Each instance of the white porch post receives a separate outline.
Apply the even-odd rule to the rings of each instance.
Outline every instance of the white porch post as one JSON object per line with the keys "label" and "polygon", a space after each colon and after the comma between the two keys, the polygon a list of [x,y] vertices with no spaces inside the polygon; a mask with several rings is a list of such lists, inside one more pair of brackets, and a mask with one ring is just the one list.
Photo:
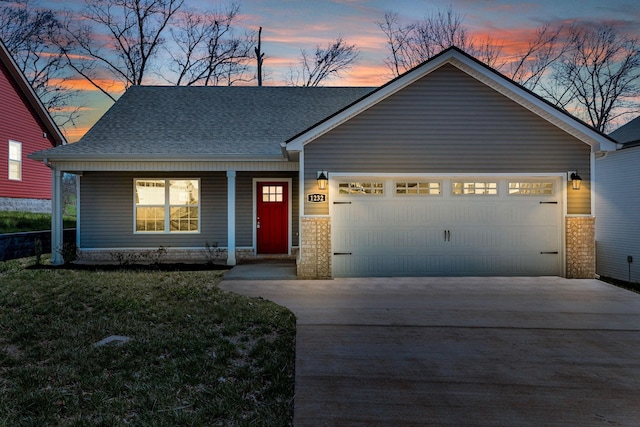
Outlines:
{"label": "white porch post", "polygon": [[236,211],[235,207],[236,203],[236,171],[227,171],[227,199],[228,207],[227,205],[228,216],[227,225],[228,229],[227,256],[227,265],[236,266],[236,238],[235,234],[236,230]]}
{"label": "white porch post", "polygon": [[51,261],[52,265],[61,265],[64,261],[60,252],[63,246],[63,233],[62,180],[62,172],[58,169],[54,167],[52,170],[52,204],[51,227]]}
{"label": "white porch post", "polygon": [[80,227],[81,216],[80,207],[80,195],[81,189],[80,180],[82,175],[80,173],[75,175],[76,179],[76,249],[81,247],[80,240],[81,242]]}

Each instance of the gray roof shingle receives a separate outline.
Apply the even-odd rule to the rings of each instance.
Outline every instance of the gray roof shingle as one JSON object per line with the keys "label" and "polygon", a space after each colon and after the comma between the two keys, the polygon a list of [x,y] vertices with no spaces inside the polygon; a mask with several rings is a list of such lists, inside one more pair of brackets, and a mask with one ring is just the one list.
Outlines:
{"label": "gray roof shingle", "polygon": [[114,158],[161,158],[166,157],[197,158],[223,156],[254,157],[281,156],[280,143],[301,132],[364,96],[375,89],[366,87],[244,87],[238,86],[214,87],[134,86],[129,89],[98,121],[79,142],[38,153],[35,157],[91,159]]}
{"label": "gray roof shingle", "polygon": [[639,116],[620,127],[616,130],[609,134],[609,136],[617,141],[617,142],[625,144],[629,143],[640,142],[640,116]]}
{"label": "gray roof shingle", "polygon": [[609,136],[617,141],[622,144],[628,144],[638,142],[640,142],[640,115],[638,117],[623,125],[609,134]]}

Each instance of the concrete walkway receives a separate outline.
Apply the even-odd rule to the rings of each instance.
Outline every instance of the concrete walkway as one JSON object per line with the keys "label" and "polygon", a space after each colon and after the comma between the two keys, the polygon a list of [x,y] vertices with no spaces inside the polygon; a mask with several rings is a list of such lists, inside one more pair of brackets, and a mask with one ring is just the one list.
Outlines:
{"label": "concrete walkway", "polygon": [[575,425],[640,426],[640,295],[594,280],[570,280],[558,278],[367,278],[324,281],[294,281],[223,280],[221,288],[251,296],[260,296],[290,308],[298,319],[297,335],[294,426],[415,426],[419,425],[478,426],[512,426]]}

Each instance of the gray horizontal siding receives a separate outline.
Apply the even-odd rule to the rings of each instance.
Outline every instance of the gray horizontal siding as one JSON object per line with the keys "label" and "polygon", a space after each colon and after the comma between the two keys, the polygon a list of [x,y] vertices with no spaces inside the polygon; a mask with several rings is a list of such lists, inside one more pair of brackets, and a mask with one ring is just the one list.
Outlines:
{"label": "gray horizontal siding", "polygon": [[[148,172],[141,173],[123,172],[85,172],[81,178],[80,208],[81,216],[80,228],[81,248],[133,248],[166,246],[171,247],[203,247],[206,242],[224,247],[227,246],[227,180],[225,172],[190,173]],[[169,178],[201,178],[201,232],[197,234],[133,234],[133,179],[138,178]],[[297,193],[298,183],[298,175],[294,172],[238,172],[236,180],[236,247],[253,247],[253,196],[252,181],[254,177],[265,178],[293,178],[292,187],[293,245],[298,246],[298,218],[299,214]]]}
{"label": "gray horizontal siding", "polygon": [[596,192],[596,272],[601,275],[621,280],[629,280],[629,265],[626,257],[630,255],[634,258],[631,267],[631,281],[640,282],[640,196],[640,146],[611,153],[604,158],[596,160],[595,166],[597,183]]}
{"label": "gray horizontal siding", "polygon": [[[133,248],[166,246],[175,248],[184,247],[204,247],[205,242],[216,243],[220,246],[227,246],[227,201],[226,176],[223,172],[203,174],[158,172],[154,173],[111,173],[89,172],[81,176],[80,209],[81,214],[80,231],[80,248]],[[197,234],[133,234],[133,179],[138,178],[201,178],[201,232]]]}
{"label": "gray horizontal siding", "polygon": [[[446,65],[360,114],[347,122],[305,146],[305,193],[316,192],[316,170],[324,170],[340,172],[447,173],[557,173],[578,169],[583,181],[583,190],[568,193],[568,214],[590,214],[590,147],[454,67]],[[328,214],[327,204],[305,204],[305,214]]]}

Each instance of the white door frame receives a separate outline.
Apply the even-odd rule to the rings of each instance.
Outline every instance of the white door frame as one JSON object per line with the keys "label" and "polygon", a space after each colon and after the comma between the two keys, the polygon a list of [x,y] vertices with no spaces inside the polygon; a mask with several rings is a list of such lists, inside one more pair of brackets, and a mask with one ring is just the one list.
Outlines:
{"label": "white door frame", "polygon": [[267,178],[253,178],[252,183],[252,215],[253,213],[252,224],[253,229],[252,233],[253,251],[255,257],[257,254],[257,196],[258,198],[257,187],[258,182],[287,182],[288,206],[288,225],[287,248],[287,254],[291,256],[292,244],[292,197],[295,196],[291,194],[292,184],[292,178],[279,178],[269,177]]}

